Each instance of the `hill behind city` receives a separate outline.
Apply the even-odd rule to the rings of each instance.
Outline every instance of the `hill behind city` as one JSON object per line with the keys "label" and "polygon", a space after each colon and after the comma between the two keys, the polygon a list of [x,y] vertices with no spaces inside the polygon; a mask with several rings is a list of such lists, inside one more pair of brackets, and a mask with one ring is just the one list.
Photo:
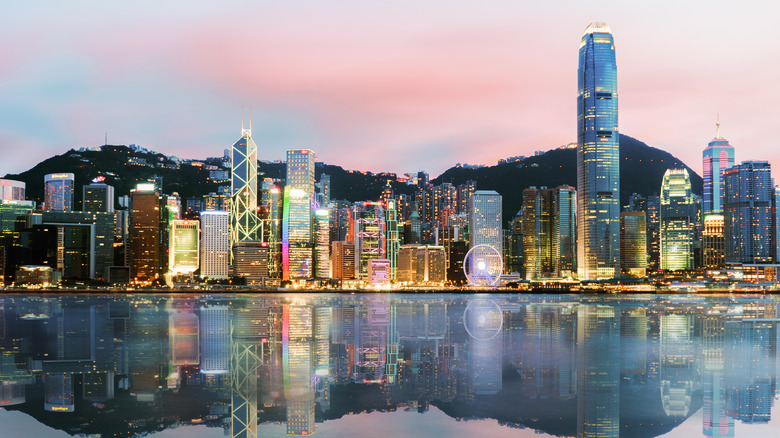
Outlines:
{"label": "hill behind city", "polygon": [[[105,183],[114,186],[117,196],[126,194],[140,181],[145,181],[155,176],[162,177],[164,193],[178,192],[182,199],[218,191],[216,187],[230,183],[210,178],[209,165],[221,170],[221,162],[216,159],[177,161],[163,154],[121,146],[108,145],[92,150],[71,150],[63,154],[48,158],[25,172],[6,175],[5,178],[23,181],[27,186],[27,198],[39,202],[43,200],[43,180],[45,174],[70,172],[75,174],[75,204],[78,209],[81,201],[81,186],[90,183],[92,179],[101,176],[105,178]],[[521,207],[523,189],[530,187],[569,185],[576,186],[576,149],[558,148],[523,160],[476,168],[459,166],[451,168],[432,180],[433,184],[449,182],[455,185],[474,179],[479,190],[495,190],[503,196],[504,221],[511,220]],[[694,194],[702,194],[702,178],[680,160],[668,153],[628,136],[620,134],[621,205],[625,205],[633,192],[646,196],[658,194],[664,172],[670,168],[686,168],[690,174]],[[318,163],[316,171],[318,181],[322,172],[331,175],[331,198],[350,201],[377,200],[389,180],[396,193],[413,193],[413,187],[398,181],[395,173],[376,173],[344,169],[340,166]],[[260,177],[285,178],[285,164],[277,162],[262,162],[258,166]]]}

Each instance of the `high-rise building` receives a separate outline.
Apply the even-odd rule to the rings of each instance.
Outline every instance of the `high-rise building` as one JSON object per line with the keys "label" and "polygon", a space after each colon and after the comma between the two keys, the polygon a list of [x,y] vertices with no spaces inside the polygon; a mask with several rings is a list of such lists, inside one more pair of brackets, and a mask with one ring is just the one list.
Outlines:
{"label": "high-rise building", "polygon": [[470,248],[483,244],[489,245],[502,254],[502,196],[495,191],[486,191],[480,190],[475,192],[470,196],[469,211],[469,220]]}
{"label": "high-rise building", "polygon": [[237,242],[233,247],[234,259],[233,263],[234,275],[245,278],[248,284],[259,282],[261,279],[269,277],[268,268],[268,246],[266,242],[252,241]]}
{"label": "high-rise building", "polygon": [[114,187],[112,186],[100,183],[93,183],[82,187],[82,211],[87,212],[114,212]]}
{"label": "high-rise building", "polygon": [[385,240],[387,248],[386,253],[387,258],[391,261],[390,273],[391,277],[391,281],[396,281],[397,275],[397,258],[400,245],[397,216],[397,205],[396,200],[391,197],[383,201],[385,204],[385,214],[386,236]]}
{"label": "high-rise building", "polygon": [[159,197],[155,190],[154,184],[139,184],[135,190],[131,191],[131,201],[132,207],[130,221],[130,259],[131,277],[135,282],[150,283],[159,277],[160,255],[160,214]]}
{"label": "high-rise building", "polygon": [[330,257],[330,231],[329,227],[330,221],[328,209],[320,209],[315,211],[315,234],[314,257],[315,268],[314,273],[317,278],[329,278],[331,270]]}
{"label": "high-rise building", "polygon": [[708,214],[704,216],[702,235],[702,260],[704,268],[722,268],[724,265],[724,247],[725,243],[724,228],[724,216],[721,214]]}
{"label": "high-rise building", "polygon": [[285,186],[282,228],[282,257],[283,279],[308,278],[312,276],[313,261],[312,226],[312,216],[311,197],[302,189],[295,187]]}
{"label": "high-rise building", "polygon": [[57,173],[44,175],[44,209],[49,210],[58,210],[71,211],[73,206],[74,177],[74,173]]}
{"label": "high-rise building", "polygon": [[620,240],[621,250],[621,272],[634,277],[645,277],[647,268],[647,257],[646,216],[644,211],[631,212],[621,212],[621,236]]}
{"label": "high-rise building", "polygon": [[543,277],[557,277],[570,275],[575,268],[576,239],[575,234],[576,227],[575,210],[575,188],[567,186],[561,186],[554,189],[532,187],[524,190],[522,228],[522,242],[524,274],[525,279],[531,279]]}
{"label": "high-rise building", "polygon": [[287,171],[284,198],[282,233],[282,258],[283,276],[285,280],[293,278],[308,278],[312,276],[313,263],[313,234],[312,230],[313,208],[315,189],[315,154],[310,150],[287,150]]}
{"label": "high-rise building", "polygon": [[332,249],[331,253],[332,259],[332,278],[339,279],[355,279],[355,246],[353,242],[339,241],[334,241],[331,243]]}
{"label": "high-rise building", "polygon": [[200,237],[199,220],[173,220],[170,224],[169,251],[169,270],[175,274],[190,274],[199,268]]}
{"label": "high-rise building", "polygon": [[200,275],[204,278],[227,279],[230,253],[230,244],[229,213],[225,211],[206,211],[201,213],[200,218],[202,225],[201,250],[201,268]]}
{"label": "high-rise building", "polygon": [[703,151],[703,214],[718,213],[722,213],[723,193],[723,182],[722,175],[724,170],[734,166],[735,162],[734,153],[734,148],[730,145],[728,141],[720,136],[720,124],[718,121],[716,136]]}
{"label": "high-rise building", "polygon": [[229,310],[227,306],[200,306],[200,348],[201,354],[200,365],[201,373],[206,374],[228,374],[230,347],[230,325]]}
{"label": "high-rise building", "polygon": [[231,151],[231,200],[230,204],[231,234],[231,245],[237,242],[248,240],[256,240],[259,226],[257,216],[257,147],[252,138],[251,129],[242,129],[241,137],[233,145]]}
{"label": "high-rise building", "polygon": [[577,118],[578,128],[577,163],[577,225],[578,244],[577,259],[579,278],[586,280],[613,277],[619,268],[620,259],[619,226],[620,201],[619,178],[619,147],[617,73],[614,40],[609,26],[603,23],[591,23],[586,29],[580,43],[578,74]]}
{"label": "high-rise building", "polygon": [[8,179],[0,179],[0,202],[7,201],[20,201],[25,199],[26,183]]}
{"label": "high-rise building", "polygon": [[368,268],[369,260],[379,258],[384,260],[386,253],[386,246],[385,242],[386,234],[386,227],[384,210],[381,203],[367,201],[355,203],[353,207],[352,218],[354,225],[355,265],[357,278],[365,280],[368,276]]}
{"label": "high-rise building", "polygon": [[773,206],[774,190],[769,163],[764,161],[746,161],[723,172],[724,191],[723,202],[725,245],[725,260],[726,264],[755,263],[773,263],[775,256],[775,246]]}
{"label": "high-rise building", "polygon": [[661,269],[665,271],[688,270],[693,269],[693,253],[695,210],[689,175],[686,169],[668,169],[663,176],[660,198],[661,202],[660,217],[660,255]]}

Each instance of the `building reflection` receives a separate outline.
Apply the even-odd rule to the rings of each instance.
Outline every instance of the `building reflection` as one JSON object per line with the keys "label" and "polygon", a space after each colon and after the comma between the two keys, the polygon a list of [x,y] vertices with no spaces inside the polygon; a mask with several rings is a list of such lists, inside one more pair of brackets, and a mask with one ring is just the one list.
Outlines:
{"label": "building reflection", "polygon": [[261,423],[284,423],[287,435],[315,435],[320,423],[367,411],[410,411],[424,413],[434,408],[456,419],[493,418],[506,427],[528,428],[560,436],[605,437],[641,431],[648,436],[665,435],[701,409],[704,437],[738,437],[741,423],[769,424],[777,392],[779,323],[776,300],[762,297],[645,296],[633,297],[482,295],[305,295],[248,296],[162,296],[140,295],[38,297],[17,295],[0,297],[0,407],[28,413],[50,426],[73,434],[135,436],[185,424],[202,424],[234,437],[256,437]]}

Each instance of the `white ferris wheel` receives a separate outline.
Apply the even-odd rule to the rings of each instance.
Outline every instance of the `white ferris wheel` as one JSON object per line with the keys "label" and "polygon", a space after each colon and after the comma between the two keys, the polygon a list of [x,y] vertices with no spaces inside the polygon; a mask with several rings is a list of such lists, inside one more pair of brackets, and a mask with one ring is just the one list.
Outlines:
{"label": "white ferris wheel", "polygon": [[494,286],[498,282],[499,278],[503,271],[503,263],[501,255],[494,247],[484,244],[480,244],[472,248],[466,255],[463,266],[469,285],[474,286]]}

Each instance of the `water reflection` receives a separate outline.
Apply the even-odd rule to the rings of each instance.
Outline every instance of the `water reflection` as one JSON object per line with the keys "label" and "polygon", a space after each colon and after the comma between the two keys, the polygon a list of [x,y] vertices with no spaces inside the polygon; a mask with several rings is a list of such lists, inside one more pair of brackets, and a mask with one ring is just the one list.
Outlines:
{"label": "water reflection", "polygon": [[72,435],[135,436],[193,423],[216,429],[217,436],[257,437],[259,424],[282,424],[287,435],[317,434],[318,424],[371,411],[441,412],[456,420],[495,419],[502,427],[581,437],[657,436],[670,432],[700,410],[702,435],[710,437],[733,437],[749,422],[773,430],[772,408],[778,395],[778,308],[776,299],[763,297],[595,296],[441,295],[308,295],[264,296],[168,296],[134,295],[45,297],[7,296],[0,298],[0,406],[28,414],[41,423]]}

